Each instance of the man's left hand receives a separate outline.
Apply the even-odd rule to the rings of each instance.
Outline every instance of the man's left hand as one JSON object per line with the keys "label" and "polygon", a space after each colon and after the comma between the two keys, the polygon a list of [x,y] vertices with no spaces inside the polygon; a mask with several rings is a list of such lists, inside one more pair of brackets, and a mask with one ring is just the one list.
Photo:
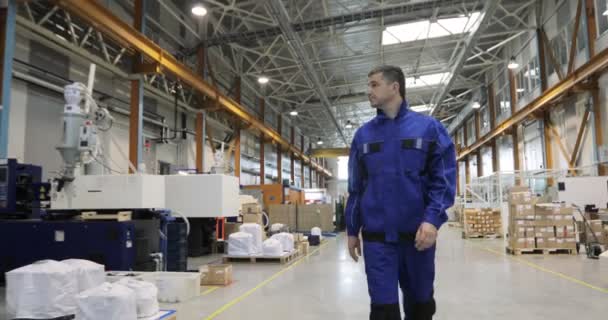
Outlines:
{"label": "man's left hand", "polygon": [[435,226],[427,222],[423,222],[420,226],[417,232],[415,242],[415,246],[418,251],[423,251],[431,247],[435,244],[437,237],[437,230]]}

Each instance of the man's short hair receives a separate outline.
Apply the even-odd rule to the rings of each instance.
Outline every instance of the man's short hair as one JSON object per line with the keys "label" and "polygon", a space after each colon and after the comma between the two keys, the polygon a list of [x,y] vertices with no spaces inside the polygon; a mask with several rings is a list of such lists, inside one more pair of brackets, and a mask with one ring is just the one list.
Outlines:
{"label": "man's short hair", "polygon": [[368,73],[368,77],[378,73],[382,73],[383,78],[389,83],[398,82],[399,86],[399,92],[402,98],[405,99],[405,79],[404,74],[401,68],[397,66],[387,65],[381,65],[373,69]]}

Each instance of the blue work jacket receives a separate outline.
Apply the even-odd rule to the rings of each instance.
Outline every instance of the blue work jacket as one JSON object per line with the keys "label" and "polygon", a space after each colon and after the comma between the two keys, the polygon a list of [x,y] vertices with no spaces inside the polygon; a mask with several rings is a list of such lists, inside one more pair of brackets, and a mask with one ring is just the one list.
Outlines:
{"label": "blue work jacket", "polygon": [[369,232],[384,232],[386,242],[398,242],[400,233],[415,233],[422,222],[429,222],[439,229],[447,219],[446,209],[453,205],[455,194],[456,172],[456,156],[453,142],[444,126],[434,118],[409,110],[408,102],[404,101],[396,118],[391,120],[380,110],[375,118],[358,129],[354,137],[350,151],[348,188],[349,194],[346,210],[347,234],[355,237],[361,230]]}

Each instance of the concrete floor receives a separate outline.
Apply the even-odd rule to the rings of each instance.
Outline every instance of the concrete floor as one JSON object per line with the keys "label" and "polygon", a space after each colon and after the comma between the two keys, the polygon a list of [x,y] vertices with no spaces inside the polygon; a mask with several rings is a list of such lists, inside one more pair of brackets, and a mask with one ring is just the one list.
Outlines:
{"label": "concrete floor", "polygon": [[[533,319],[537,320],[608,319],[608,261],[589,260],[582,256],[505,256],[502,240],[461,240],[460,229],[445,226],[441,231],[437,254],[437,270],[436,293],[438,312],[435,318],[455,320],[463,319]],[[199,298],[177,305],[163,305],[163,307],[177,309],[179,320],[217,319],[221,320],[244,319],[252,320],[261,319],[367,319],[369,306],[363,263],[353,263],[345,249],[345,237],[341,236],[336,239],[331,239],[317,251],[291,265],[261,264],[234,264],[235,283],[227,287],[217,288],[202,288],[203,295]],[[202,264],[219,260],[219,255],[188,261],[192,269]],[[0,315],[4,313],[3,290],[0,294]]]}

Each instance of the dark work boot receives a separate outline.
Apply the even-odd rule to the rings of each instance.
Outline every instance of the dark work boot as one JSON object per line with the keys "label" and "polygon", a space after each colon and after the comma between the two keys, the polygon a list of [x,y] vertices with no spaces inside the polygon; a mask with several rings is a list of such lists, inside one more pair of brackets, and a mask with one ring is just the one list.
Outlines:
{"label": "dark work boot", "polygon": [[376,304],[377,305],[371,304],[370,320],[400,320],[401,318],[400,309],[399,304],[382,304],[384,305]]}

